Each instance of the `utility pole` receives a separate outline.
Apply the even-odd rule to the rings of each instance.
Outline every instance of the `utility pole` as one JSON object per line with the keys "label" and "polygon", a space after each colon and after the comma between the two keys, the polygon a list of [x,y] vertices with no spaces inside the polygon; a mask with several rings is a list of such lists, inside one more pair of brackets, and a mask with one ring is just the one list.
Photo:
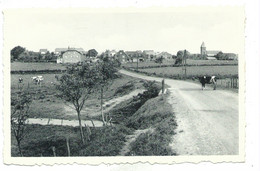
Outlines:
{"label": "utility pole", "polygon": [[186,58],[187,54],[186,56],[187,53],[185,48],[184,53],[182,57],[182,65],[183,77],[185,81],[187,77],[187,73],[186,62],[187,56]]}
{"label": "utility pole", "polygon": [[137,72],[138,70],[138,66],[139,58],[139,54],[137,54]]}

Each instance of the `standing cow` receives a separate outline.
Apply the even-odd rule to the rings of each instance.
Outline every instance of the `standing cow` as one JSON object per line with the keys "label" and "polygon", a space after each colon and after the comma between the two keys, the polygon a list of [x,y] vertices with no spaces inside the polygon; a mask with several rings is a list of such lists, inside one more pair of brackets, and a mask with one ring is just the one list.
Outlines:
{"label": "standing cow", "polygon": [[36,77],[31,77],[33,82],[35,82],[35,84],[39,85],[39,83],[41,87],[41,81],[42,83],[44,79],[43,76],[34,76]]}
{"label": "standing cow", "polygon": [[202,85],[202,90],[206,89],[205,88],[205,84],[213,84],[214,86],[214,88],[212,89],[216,90],[216,80],[217,82],[216,76],[201,76],[203,77],[199,77],[199,80]]}

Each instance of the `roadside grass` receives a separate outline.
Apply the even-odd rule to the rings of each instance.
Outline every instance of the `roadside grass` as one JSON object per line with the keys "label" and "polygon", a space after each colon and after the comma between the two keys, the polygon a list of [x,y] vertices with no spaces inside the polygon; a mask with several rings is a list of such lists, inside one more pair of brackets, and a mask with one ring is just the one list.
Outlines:
{"label": "roadside grass", "polygon": [[124,101],[117,105],[110,111],[109,110],[108,115],[112,118],[114,123],[118,124],[127,125],[128,121],[129,123],[129,118],[147,101],[152,98],[156,97],[161,89],[161,85],[159,83],[155,83],[150,86],[154,88],[149,88],[148,86],[148,90],[147,90],[141,94],[140,93],[136,96],[128,100]]}
{"label": "roadside grass", "polygon": [[139,135],[130,145],[130,150],[126,155],[136,156],[140,156],[154,155],[158,156],[163,155],[177,155],[172,150],[169,145],[172,141],[172,137],[175,133],[175,130],[177,126],[174,113],[173,113],[171,105],[167,102],[167,98],[168,95],[160,96],[147,101],[134,115],[132,115],[127,126],[136,129],[143,129],[152,128],[153,131],[150,130],[146,132]]}

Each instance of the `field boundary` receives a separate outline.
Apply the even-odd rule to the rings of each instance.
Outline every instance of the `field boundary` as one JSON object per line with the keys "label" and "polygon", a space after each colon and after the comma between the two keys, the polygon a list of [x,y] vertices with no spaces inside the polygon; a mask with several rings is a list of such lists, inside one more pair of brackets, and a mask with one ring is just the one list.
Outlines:
{"label": "field boundary", "polygon": [[[165,65],[146,66],[139,66],[138,69],[142,69],[153,68],[170,67],[181,67],[182,65],[171,64],[167,65],[163,64]],[[238,66],[238,64],[186,64],[187,67],[192,66]],[[136,68],[138,67],[131,66],[127,67],[129,66],[121,66],[124,68]]]}
{"label": "field boundary", "polygon": [[23,70],[15,71],[11,71],[11,74],[37,74],[35,73],[40,74],[56,74],[63,73],[67,70],[66,69],[62,70],[64,69],[56,69],[52,70],[46,69],[48,70],[26,70],[28,71]]}
{"label": "field boundary", "polygon": [[[167,78],[181,80],[185,80],[185,78],[184,78],[182,74],[170,75],[166,74],[162,74],[150,73],[145,71],[141,71],[136,69],[131,68],[127,68],[123,67],[124,70],[125,68],[125,70],[137,73],[139,73],[149,76],[153,76],[163,78]],[[232,78],[238,78],[238,74],[231,74],[227,75],[216,75],[219,79]],[[205,76],[203,75],[188,75],[190,76],[186,76],[186,79],[194,79],[196,77],[201,76]]]}

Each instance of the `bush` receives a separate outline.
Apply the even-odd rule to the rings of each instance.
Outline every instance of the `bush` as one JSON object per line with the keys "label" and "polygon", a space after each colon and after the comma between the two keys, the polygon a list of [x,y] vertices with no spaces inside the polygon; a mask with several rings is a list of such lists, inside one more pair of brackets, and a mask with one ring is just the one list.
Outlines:
{"label": "bush", "polygon": [[114,95],[115,96],[119,95],[123,95],[127,94],[133,90],[135,89],[134,83],[133,82],[129,82],[127,83],[121,87],[118,87],[115,92]]}

